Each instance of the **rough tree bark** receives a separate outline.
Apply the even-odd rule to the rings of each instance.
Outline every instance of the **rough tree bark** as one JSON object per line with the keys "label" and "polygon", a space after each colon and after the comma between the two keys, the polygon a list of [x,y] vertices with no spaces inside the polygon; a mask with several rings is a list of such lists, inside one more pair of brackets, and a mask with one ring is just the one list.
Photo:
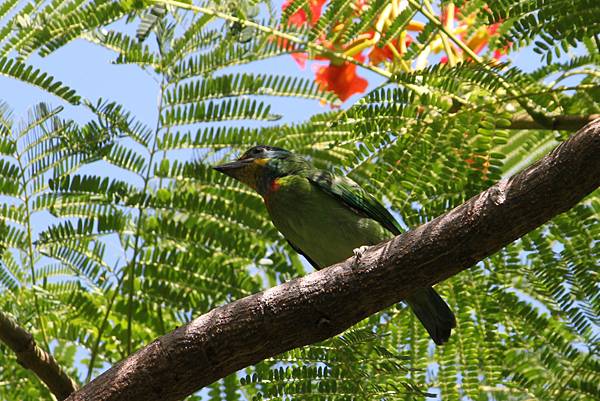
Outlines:
{"label": "rough tree bark", "polygon": [[42,349],[37,346],[33,338],[32,334],[27,331],[16,323],[13,319],[3,312],[0,312],[0,340],[8,346],[15,354],[19,363],[24,367],[33,371],[55,396],[59,400],[63,400],[78,388],[77,384],[63,371],[54,358]]}
{"label": "rough tree bark", "polygon": [[526,130],[535,129],[565,130],[570,131],[576,131],[582,128],[587,124],[597,119],[600,119],[600,114],[582,115],[560,115],[548,118],[550,123],[548,127],[540,124],[527,114],[522,115],[517,115],[511,119],[511,123],[508,129]]}
{"label": "rough tree bark", "polygon": [[464,270],[557,215],[569,209],[600,185],[600,120],[588,125],[545,157],[522,172],[493,186],[460,206],[412,231],[370,248],[359,258],[354,257],[330,267],[218,308],[163,336],[114,366],[68,398],[68,400],[178,400],[233,372],[290,349],[323,340],[339,333],[363,319],[405,298],[418,286],[432,285]]}

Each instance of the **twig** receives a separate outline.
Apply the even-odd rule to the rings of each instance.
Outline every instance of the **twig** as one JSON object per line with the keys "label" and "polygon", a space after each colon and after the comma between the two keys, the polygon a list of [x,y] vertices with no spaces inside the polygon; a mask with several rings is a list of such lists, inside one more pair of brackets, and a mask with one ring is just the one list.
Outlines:
{"label": "twig", "polygon": [[516,116],[511,119],[511,123],[508,129],[519,129],[523,130],[538,129],[564,130],[567,131],[577,131],[589,123],[597,119],[600,119],[600,114],[594,114],[590,115],[562,115],[554,117],[550,117],[550,126],[543,125],[537,122],[531,117],[528,115],[522,115]]}
{"label": "twig", "polygon": [[16,355],[18,363],[24,367],[34,372],[56,397],[59,401],[65,399],[72,393],[77,390],[78,386],[58,364],[56,360],[52,356],[36,345],[35,341],[31,333],[22,328],[10,317],[6,314],[0,311],[0,340],[8,346]]}

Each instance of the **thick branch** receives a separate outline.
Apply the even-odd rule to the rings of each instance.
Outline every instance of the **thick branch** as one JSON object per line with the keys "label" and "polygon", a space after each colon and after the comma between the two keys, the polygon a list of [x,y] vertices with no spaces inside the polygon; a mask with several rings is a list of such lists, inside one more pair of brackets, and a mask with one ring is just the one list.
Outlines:
{"label": "thick branch", "polygon": [[546,126],[540,124],[534,120],[531,116],[526,114],[512,117],[511,124],[507,129],[519,129],[523,130],[538,129],[564,130],[567,131],[576,131],[582,128],[587,124],[595,120],[600,118],[600,114],[582,115],[561,115],[553,117],[548,117],[550,125]]}
{"label": "thick branch", "polygon": [[544,158],[519,174],[502,181],[456,208],[417,229],[371,248],[359,259],[351,258],[341,263],[213,310],[155,341],[116,365],[71,396],[68,400],[178,400],[233,372],[293,348],[320,341],[339,333],[363,319],[405,298],[418,286],[432,285],[466,269],[559,214],[569,209],[600,185],[600,120],[587,126]]}
{"label": "thick branch", "polygon": [[78,388],[77,384],[64,372],[53,357],[37,346],[31,334],[23,328],[18,325],[14,320],[4,313],[0,311],[0,340],[4,343],[16,354],[17,360],[22,366],[34,372],[56,397],[59,401],[66,398]]}

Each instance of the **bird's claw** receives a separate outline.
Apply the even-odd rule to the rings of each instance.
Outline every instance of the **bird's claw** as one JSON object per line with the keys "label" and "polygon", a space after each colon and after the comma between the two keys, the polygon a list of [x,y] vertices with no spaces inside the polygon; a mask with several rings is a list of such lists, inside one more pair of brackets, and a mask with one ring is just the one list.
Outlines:
{"label": "bird's claw", "polygon": [[356,259],[359,260],[363,255],[369,247],[367,246],[363,246],[353,249],[353,253]]}

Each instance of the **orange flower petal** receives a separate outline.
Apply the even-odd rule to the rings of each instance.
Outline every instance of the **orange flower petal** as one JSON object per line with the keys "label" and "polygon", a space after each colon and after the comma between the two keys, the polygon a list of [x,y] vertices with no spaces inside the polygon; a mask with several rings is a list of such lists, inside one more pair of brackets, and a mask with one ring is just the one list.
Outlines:
{"label": "orange flower petal", "polygon": [[306,62],[308,58],[308,54],[306,53],[292,53],[291,56],[294,60],[299,66],[300,68],[304,69],[306,66]]}
{"label": "orange flower petal", "polygon": [[[294,25],[300,27],[306,24],[310,26],[314,26],[321,16],[322,10],[326,0],[311,0],[309,4],[311,15],[311,19],[309,22],[306,11],[302,8],[298,9],[294,14],[289,17],[288,22],[289,25]],[[293,4],[295,0],[287,0],[282,6],[282,10],[285,10]]]}
{"label": "orange flower petal", "polygon": [[395,39],[382,48],[375,46],[368,55],[371,65],[377,65],[387,60],[394,60],[394,52],[389,47],[393,45],[398,54],[402,55],[405,51],[412,43],[413,39],[410,35],[406,35],[404,41],[404,47],[399,43],[399,39]]}
{"label": "orange flower petal", "polygon": [[356,65],[349,62],[344,62],[343,64],[337,65],[330,64],[326,66],[322,66],[317,69],[315,79],[321,90],[333,92],[343,101],[347,100],[348,98],[357,93],[363,93],[366,89],[368,85],[368,81],[356,74]]}
{"label": "orange flower petal", "polygon": [[406,29],[406,30],[411,31],[416,31],[420,32],[424,30],[425,24],[422,22],[414,20],[412,20],[407,24]]}

